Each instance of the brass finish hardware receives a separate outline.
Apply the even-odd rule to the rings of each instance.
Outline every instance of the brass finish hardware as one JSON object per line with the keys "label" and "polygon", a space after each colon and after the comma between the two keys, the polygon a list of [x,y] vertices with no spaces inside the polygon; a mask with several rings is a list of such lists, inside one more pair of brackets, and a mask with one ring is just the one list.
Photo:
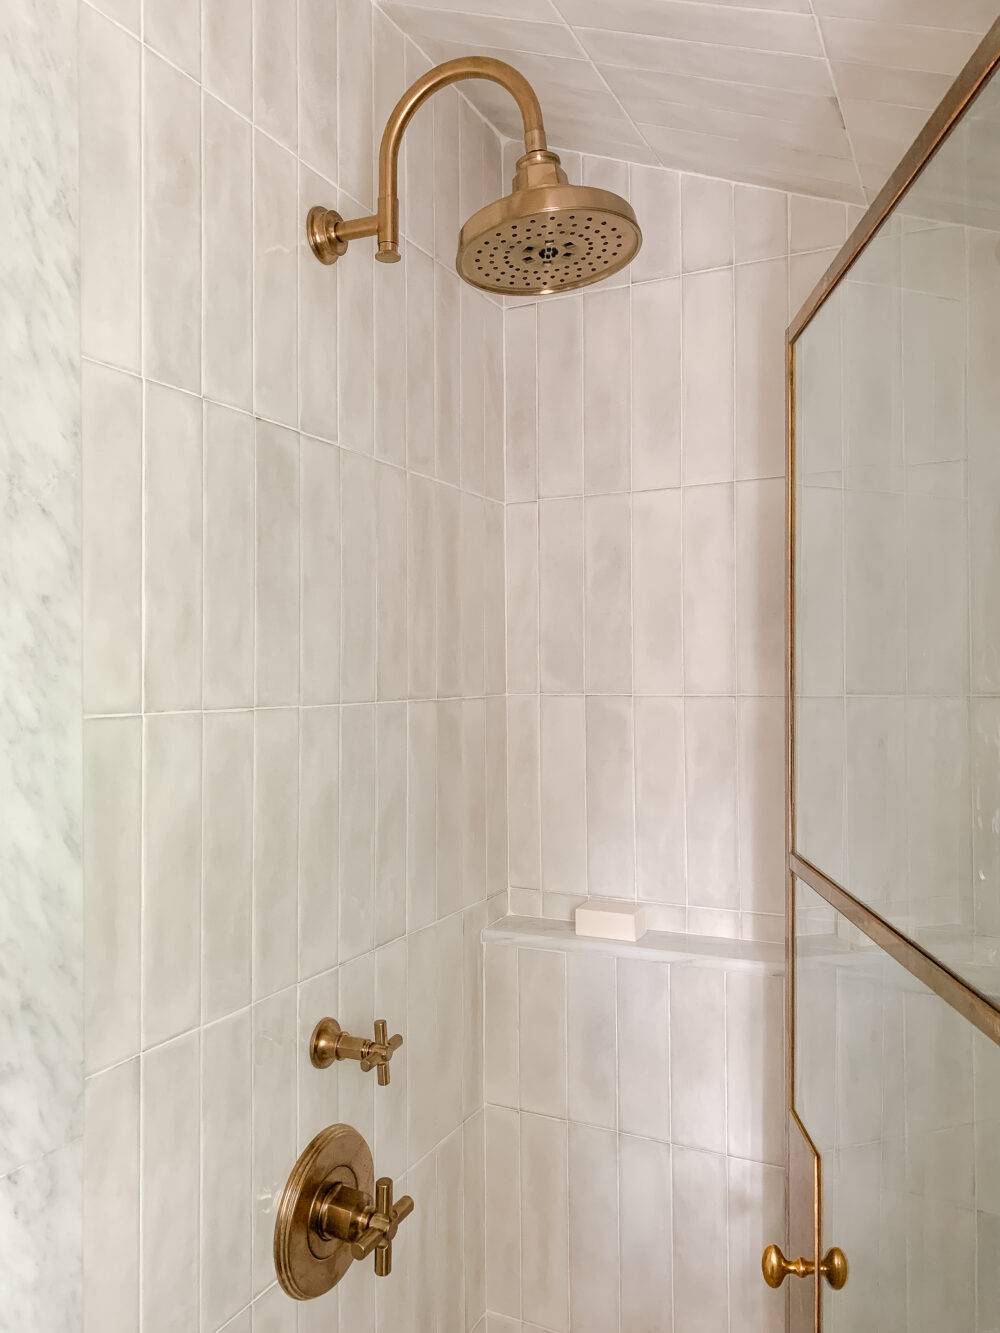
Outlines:
{"label": "brass finish hardware", "polygon": [[326,1016],[317,1023],[310,1038],[310,1059],[315,1068],[325,1068],[336,1061],[351,1059],[359,1062],[364,1073],[376,1069],[379,1086],[387,1086],[390,1082],[389,1064],[393,1055],[404,1043],[401,1035],[388,1036],[388,1025],[385,1019],[376,1020],[374,1026],[374,1039],[356,1037],[344,1031],[335,1019]]}
{"label": "brass finish hardware", "polygon": [[[768,1286],[774,1289],[780,1288],[786,1277],[792,1275],[803,1278],[813,1275],[816,1270],[815,1263],[802,1257],[790,1261],[786,1258],[778,1245],[770,1244],[763,1252],[761,1266],[764,1279]],[[845,1255],[838,1247],[832,1247],[820,1263],[820,1272],[834,1290],[841,1290],[846,1284],[849,1274],[849,1266]]]}
{"label": "brass finish hardware", "polygon": [[414,1211],[414,1201],[408,1194],[393,1203],[393,1182],[387,1177],[375,1182],[371,1151],[363,1138],[352,1127],[341,1124],[328,1127],[313,1139],[294,1165],[277,1206],[273,1251],[276,1273],[283,1290],[296,1300],[319,1298],[338,1283],[354,1261],[375,1253],[375,1276],[386,1277],[392,1272],[392,1244],[401,1222]]}
{"label": "brass finish hardware", "polygon": [[352,240],[373,236],[377,237],[376,259],[383,263],[399,261],[398,155],[402,137],[416,111],[436,92],[465,78],[494,81],[513,96],[521,113],[525,152],[517,164],[512,193],[478,211],[461,230],[455,269],[464,280],[486,291],[510,291],[522,295],[568,290],[598,281],[628,264],[641,246],[642,235],[629,202],[605,190],[569,185],[557,155],[548,150],[540,105],[531,84],[513,66],[491,57],[465,56],[442,63],[426,73],[407,89],[389,116],[380,144],[378,203],[376,214],[346,221],[334,211],[317,206],[310,210],[306,233],[314,253],[324,264],[336,263]]}

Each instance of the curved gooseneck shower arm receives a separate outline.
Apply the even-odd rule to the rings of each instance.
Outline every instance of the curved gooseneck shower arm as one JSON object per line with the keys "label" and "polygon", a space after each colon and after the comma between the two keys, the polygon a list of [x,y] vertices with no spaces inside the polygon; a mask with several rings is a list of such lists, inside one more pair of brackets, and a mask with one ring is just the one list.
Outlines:
{"label": "curved gooseneck shower arm", "polygon": [[508,63],[489,57],[467,56],[448,61],[433,68],[412,84],[396,104],[387,122],[380,144],[378,210],[376,214],[346,221],[335,211],[320,207],[311,208],[307,223],[308,239],[315,254],[323,263],[332,264],[344,253],[350,241],[377,235],[376,258],[382,262],[396,262],[400,259],[399,240],[398,157],[402,138],[414,114],[435,92],[454,83],[468,79],[482,79],[496,82],[511,94],[522,114],[525,154],[548,155],[541,108],[537,96],[527,79]]}

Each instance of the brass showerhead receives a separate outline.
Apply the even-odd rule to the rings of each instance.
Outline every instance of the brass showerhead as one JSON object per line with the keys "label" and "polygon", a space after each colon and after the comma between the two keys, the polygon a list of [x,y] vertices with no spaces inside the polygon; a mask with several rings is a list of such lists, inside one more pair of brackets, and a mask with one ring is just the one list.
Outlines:
{"label": "brass showerhead", "polygon": [[512,193],[482,208],[461,228],[456,266],[461,277],[480,289],[517,295],[544,294],[570,290],[599,281],[631,263],[641,244],[641,233],[631,206],[621,197],[602,189],[569,185],[556,154],[538,149],[519,159]]}
{"label": "brass showerhead", "polygon": [[468,283],[483,290],[524,296],[566,291],[594,283],[628,265],[638,251],[643,237],[629,202],[606,190],[569,184],[557,155],[548,151],[539,102],[528,81],[509,64],[487,57],[463,57],[437,66],[414,83],[397,104],[386,125],[380,148],[378,213],[346,222],[336,212],[318,206],[310,210],[306,233],[314,253],[323,263],[334,264],[352,240],[377,235],[376,260],[393,263],[399,259],[398,155],[401,138],[413,114],[426,99],[441,88],[465,78],[489,79],[506,88],[518,103],[524,126],[525,153],[518,161],[511,193],[479,210],[461,229],[456,262],[457,273]]}

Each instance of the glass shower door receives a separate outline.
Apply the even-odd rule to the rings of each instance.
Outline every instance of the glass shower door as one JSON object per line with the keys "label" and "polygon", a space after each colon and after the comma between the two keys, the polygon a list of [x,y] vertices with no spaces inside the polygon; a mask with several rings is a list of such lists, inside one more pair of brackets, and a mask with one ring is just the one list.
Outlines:
{"label": "glass shower door", "polygon": [[791,1333],[1000,1333],[1000,389],[1000,95],[1000,23],[979,50],[790,330],[789,827],[790,1138],[789,1281]]}

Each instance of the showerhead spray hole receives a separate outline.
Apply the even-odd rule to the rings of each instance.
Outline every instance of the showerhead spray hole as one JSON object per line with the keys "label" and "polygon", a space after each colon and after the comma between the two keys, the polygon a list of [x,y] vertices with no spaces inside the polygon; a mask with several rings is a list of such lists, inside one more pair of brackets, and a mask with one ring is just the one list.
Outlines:
{"label": "showerhead spray hole", "polygon": [[548,243],[539,250],[539,257],[544,260],[552,260],[558,257],[559,253],[558,248]]}

